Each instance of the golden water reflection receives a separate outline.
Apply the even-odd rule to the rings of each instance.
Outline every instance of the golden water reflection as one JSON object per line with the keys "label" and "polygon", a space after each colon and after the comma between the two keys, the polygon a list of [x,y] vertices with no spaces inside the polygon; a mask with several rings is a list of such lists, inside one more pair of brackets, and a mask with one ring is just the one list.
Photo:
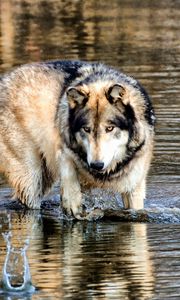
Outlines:
{"label": "golden water reflection", "polygon": [[[150,299],[153,293],[154,283],[153,269],[150,257],[145,224],[101,223],[89,223],[77,222],[73,224],[62,223],[57,221],[56,219],[43,217],[35,213],[22,214],[12,213],[11,218],[12,245],[17,248],[21,248],[25,240],[30,239],[30,244],[27,253],[33,283],[39,290],[38,294],[33,296],[33,299],[44,296],[42,299],[51,299],[52,295],[58,299]],[[6,253],[5,243],[0,234],[1,253],[0,260],[0,265],[2,269]],[[6,216],[1,213],[1,233],[9,230]]]}
{"label": "golden water reflection", "polygon": [[[75,0],[70,0],[66,1],[60,0],[40,0],[36,1],[26,0],[0,0],[0,20],[1,24],[0,45],[1,69],[6,70],[14,65],[25,63],[29,61],[35,61],[62,58],[94,60],[103,60],[111,64],[120,66],[121,64],[130,66],[139,65],[157,65],[161,61],[174,65],[178,63],[177,49],[179,46],[179,27],[178,22],[180,15],[179,5],[178,1],[169,1],[167,6],[164,1],[126,1],[113,0],[115,1]],[[166,49],[169,44],[171,45],[170,49]]]}

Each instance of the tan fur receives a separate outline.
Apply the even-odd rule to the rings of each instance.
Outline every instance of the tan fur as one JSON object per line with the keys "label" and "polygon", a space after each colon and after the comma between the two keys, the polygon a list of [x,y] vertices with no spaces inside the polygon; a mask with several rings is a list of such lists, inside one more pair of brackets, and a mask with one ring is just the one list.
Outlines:
{"label": "tan fur", "polygon": [[[111,180],[98,180],[83,167],[78,158],[64,141],[69,141],[69,107],[73,108],[83,100],[83,96],[74,100],[73,91],[70,99],[65,94],[60,98],[64,85],[65,75],[63,71],[57,70],[43,64],[32,64],[23,66],[4,76],[0,84],[0,171],[5,173],[10,183],[15,189],[15,195],[30,208],[39,208],[42,196],[60,176],[62,201],[64,209],[75,216],[80,218],[82,201],[82,189],[97,187],[108,188],[118,191],[122,196],[125,208],[133,208],[138,209],[143,208],[143,202],[145,195],[145,182],[152,155],[153,143],[153,130],[144,118],[145,112],[144,100],[139,90],[134,88],[131,83],[123,82],[122,95],[122,104],[119,108],[123,116],[125,104],[130,103],[136,114],[136,135],[130,143],[130,147],[137,147],[144,139],[146,142],[142,149],[135,154],[133,159]],[[112,139],[110,135],[106,135],[103,129],[108,127],[107,120],[111,118],[115,112],[115,108],[109,103],[105,95],[107,90],[117,82],[113,80],[99,80],[78,86],[75,79],[73,86],[84,95],[88,95],[89,99],[86,106],[92,114],[89,120],[90,127],[96,128],[97,140],[91,135],[87,136],[86,143],[90,154],[87,153],[87,161],[108,160],[108,152],[112,150],[102,146],[120,142]],[[114,170],[120,156],[125,158],[128,139],[128,132],[123,130],[121,134],[122,146],[120,143],[118,157],[107,163],[106,172]],[[77,136],[80,146],[85,147],[84,143],[79,132]],[[91,67],[85,66],[83,72],[89,74]],[[116,96],[115,88],[112,94]]]}
{"label": "tan fur", "polygon": [[[5,78],[1,85],[3,88],[0,107],[1,112],[0,117],[0,150],[1,154],[0,161],[1,171],[5,173],[16,192],[15,196],[19,198],[29,206],[33,208],[40,207],[40,203],[39,199],[42,197],[41,184],[42,179],[41,168],[41,159],[40,155],[42,152],[54,181],[58,175],[58,157],[60,149],[60,136],[54,122],[55,118],[56,108],[60,90],[63,80],[62,76],[39,66],[30,66],[32,67],[25,66],[20,68]],[[8,95],[8,99],[4,98]]]}

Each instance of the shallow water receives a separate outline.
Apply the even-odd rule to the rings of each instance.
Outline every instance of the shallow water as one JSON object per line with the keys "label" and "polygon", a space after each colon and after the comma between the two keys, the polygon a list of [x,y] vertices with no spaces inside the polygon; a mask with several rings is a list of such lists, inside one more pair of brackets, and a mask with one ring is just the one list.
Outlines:
{"label": "shallow water", "polygon": [[[24,215],[16,212],[10,214],[11,221],[12,245],[17,248],[22,247],[26,240],[29,239],[29,247],[27,252],[32,278],[32,283],[36,286],[36,291],[31,295],[24,294],[21,298],[20,294],[16,297],[9,294],[9,298],[0,298],[1,299],[36,299],[153,299],[179,299],[180,287],[180,267],[179,263],[180,257],[180,225],[166,225],[131,223],[124,223],[111,221],[95,222],[63,222],[52,217],[48,217],[37,212],[30,212]],[[0,216],[2,226],[0,232],[8,232],[8,222],[3,211]],[[2,237],[0,237],[1,247],[0,265],[3,266],[5,254],[6,254],[5,243]],[[0,290],[0,297],[7,295]]]}
{"label": "shallow water", "polygon": [[[148,187],[145,211],[136,216],[134,212],[124,213],[121,220],[132,221],[148,221],[152,224],[114,222],[112,218],[95,222],[68,222],[60,220],[56,205],[48,211],[48,203],[42,213],[28,213],[4,211],[10,191],[2,182],[0,194],[0,229],[1,233],[8,230],[6,219],[7,212],[12,214],[11,219],[14,242],[17,246],[28,238],[30,242],[27,254],[29,261],[33,284],[38,288],[34,295],[2,295],[0,290],[0,299],[79,299],[180,299],[180,252],[179,235],[180,211],[180,103],[180,48],[179,44],[180,38],[179,22],[180,16],[180,0],[139,1],[127,0],[100,1],[86,0],[65,1],[59,0],[42,1],[18,0],[14,1],[6,0],[0,0],[0,73],[7,71],[13,66],[33,61],[56,59],[81,59],[90,61],[99,60],[116,67],[140,80],[151,96],[154,105],[157,118],[155,148],[152,166],[148,179]],[[106,207],[106,197],[102,196],[98,203],[106,209],[112,208],[117,209],[121,207],[120,199],[111,199]],[[6,252],[5,241],[0,234],[0,270],[4,263]]]}

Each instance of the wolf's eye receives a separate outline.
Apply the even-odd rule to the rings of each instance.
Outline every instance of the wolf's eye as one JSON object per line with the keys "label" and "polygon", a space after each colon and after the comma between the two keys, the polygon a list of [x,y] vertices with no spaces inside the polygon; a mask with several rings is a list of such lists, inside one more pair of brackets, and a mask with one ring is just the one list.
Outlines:
{"label": "wolf's eye", "polygon": [[91,131],[90,127],[86,127],[86,126],[82,128],[86,133],[90,133]]}
{"label": "wolf's eye", "polygon": [[105,127],[107,128],[105,129],[107,133],[113,131],[114,127],[115,126],[107,126],[109,127]]}

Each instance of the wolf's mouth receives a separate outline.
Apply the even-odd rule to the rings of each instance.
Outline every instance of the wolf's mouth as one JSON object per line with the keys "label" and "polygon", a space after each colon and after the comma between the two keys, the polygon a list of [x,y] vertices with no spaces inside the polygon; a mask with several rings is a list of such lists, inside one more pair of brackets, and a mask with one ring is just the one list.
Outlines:
{"label": "wolf's mouth", "polygon": [[105,167],[105,169],[98,170],[90,167],[88,168],[90,173],[96,178],[97,176],[97,178],[102,177],[104,177],[104,175],[107,171]]}
{"label": "wolf's mouth", "polygon": [[96,174],[103,174],[103,173],[107,171],[104,169],[100,170],[96,170],[90,167],[89,168],[90,172]]}

